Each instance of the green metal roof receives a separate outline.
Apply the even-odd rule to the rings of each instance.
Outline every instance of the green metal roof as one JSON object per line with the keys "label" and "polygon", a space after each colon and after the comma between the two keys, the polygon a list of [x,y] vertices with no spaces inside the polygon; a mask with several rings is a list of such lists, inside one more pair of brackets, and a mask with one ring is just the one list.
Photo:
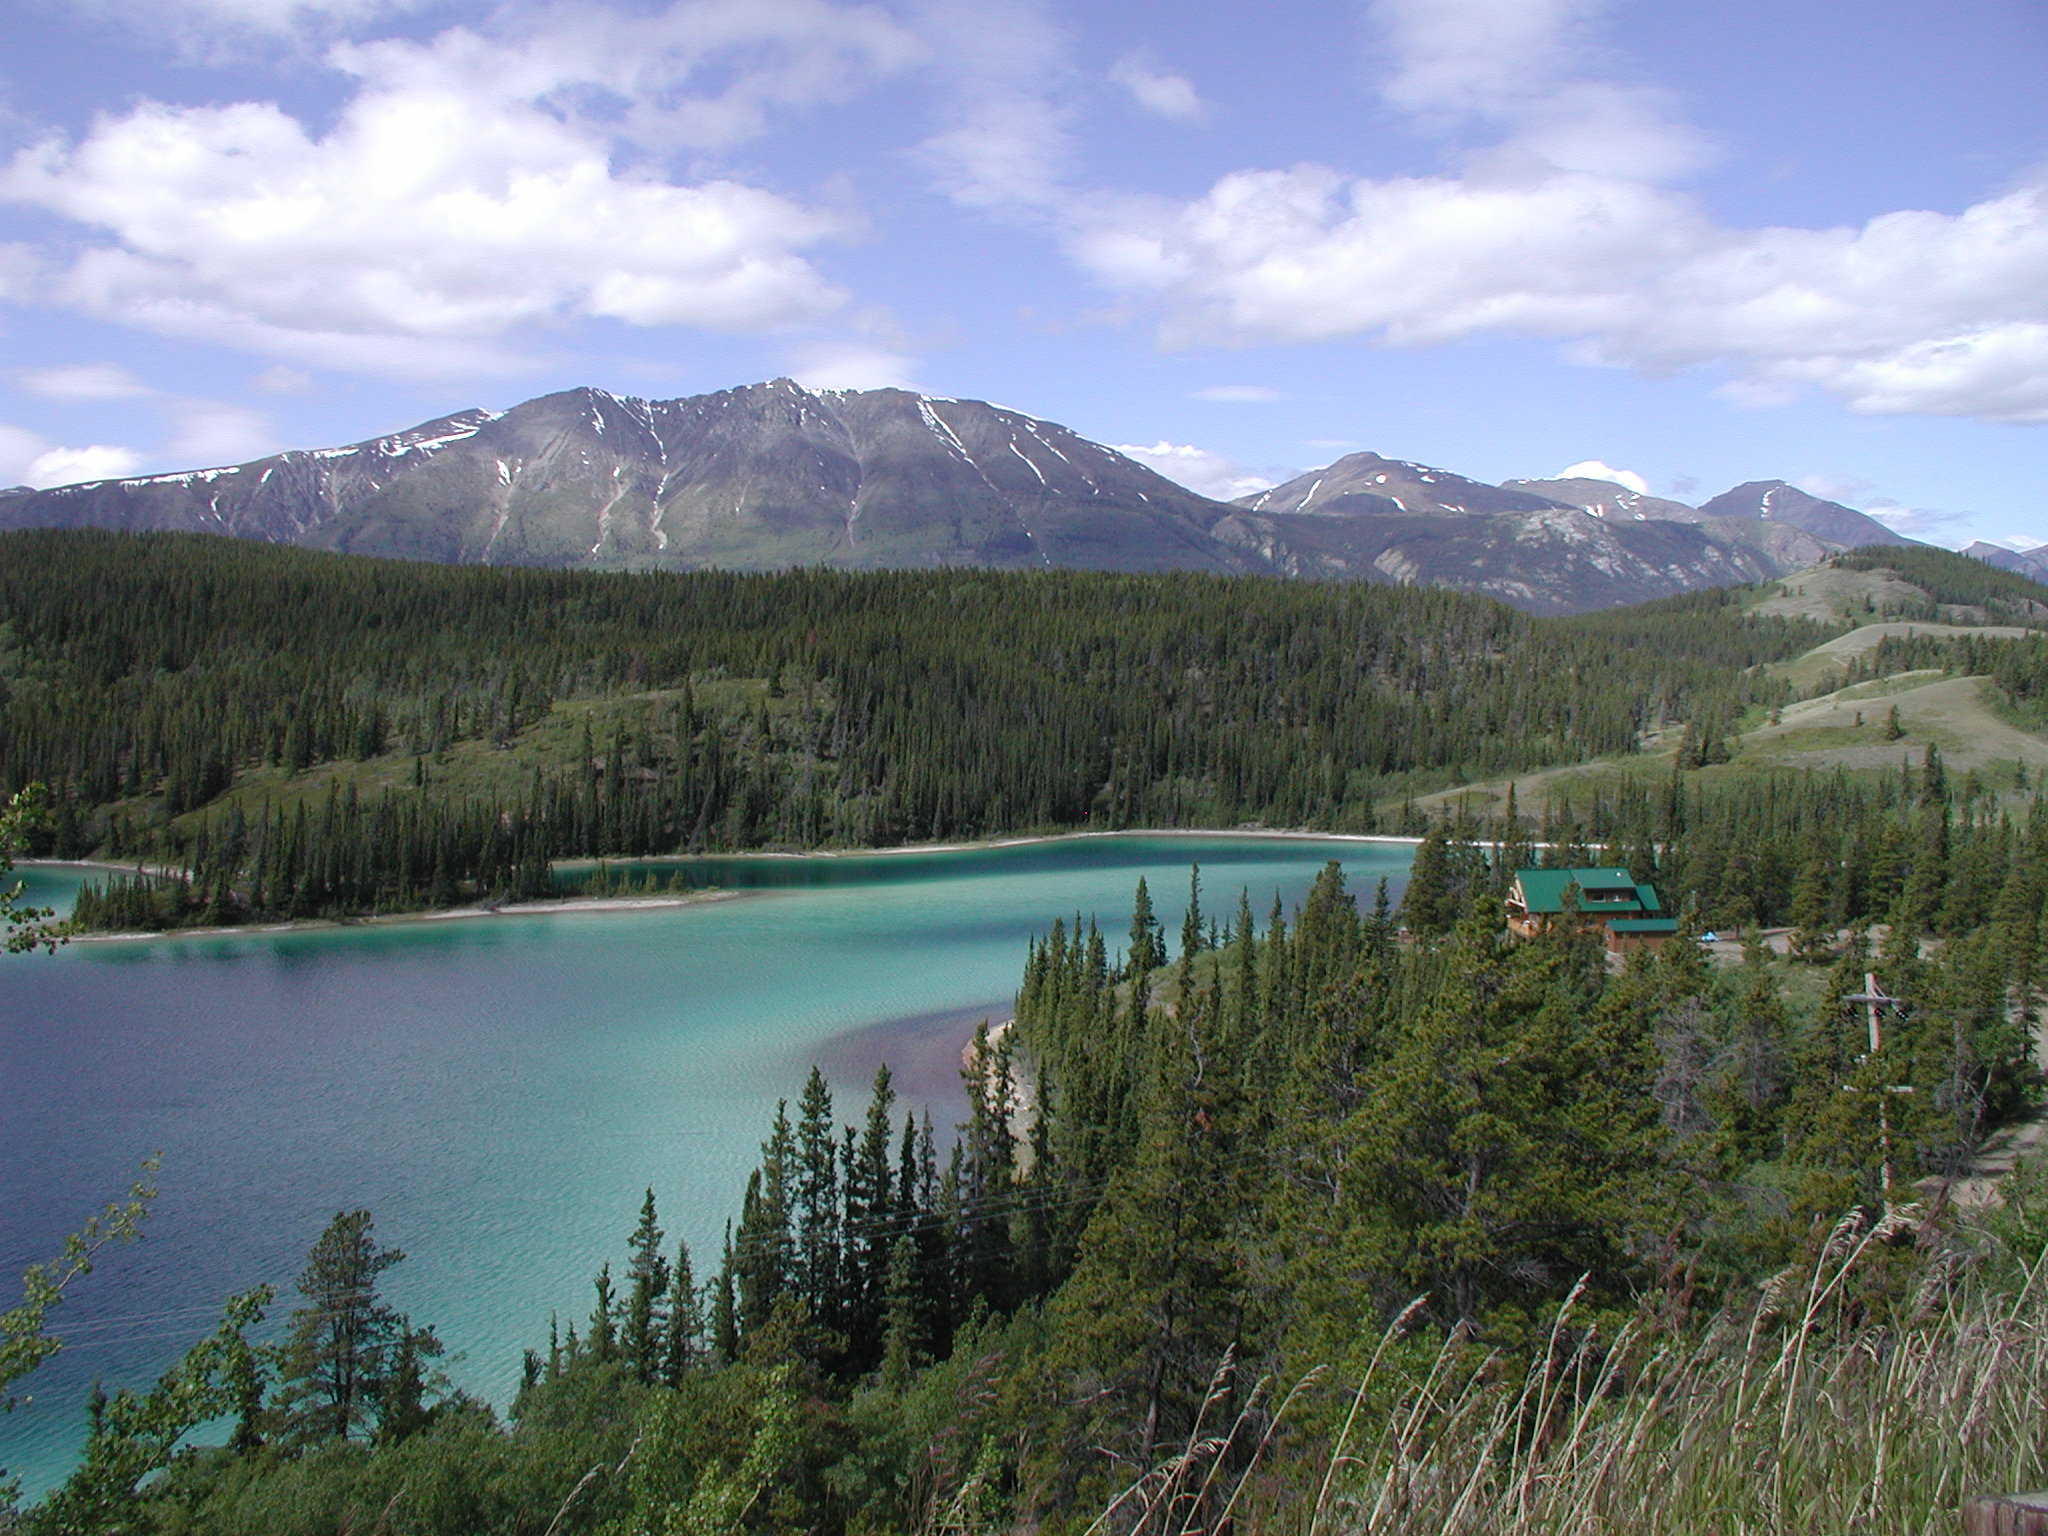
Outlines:
{"label": "green metal roof", "polygon": [[1606,925],[1610,932],[1625,934],[1671,934],[1677,932],[1678,922],[1675,918],[1629,918],[1613,920]]}
{"label": "green metal roof", "polygon": [[1606,867],[1559,869],[1533,868],[1515,872],[1529,912],[1551,914],[1563,912],[1563,894],[1569,885],[1579,886],[1578,910],[1591,914],[1618,913],[1637,915],[1662,910],[1653,887],[1635,882],[1626,869]]}

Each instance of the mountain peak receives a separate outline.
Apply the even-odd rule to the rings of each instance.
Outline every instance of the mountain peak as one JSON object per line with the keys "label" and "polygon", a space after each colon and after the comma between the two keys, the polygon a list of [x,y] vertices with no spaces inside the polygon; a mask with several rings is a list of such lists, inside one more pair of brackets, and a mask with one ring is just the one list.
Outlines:
{"label": "mountain peak", "polygon": [[[1567,612],[1785,574],[1847,543],[1901,542],[1870,520],[1778,482],[1752,482],[1698,511],[1592,479],[1484,483],[1429,465],[1364,450],[1228,506],[1194,493],[1114,450],[1014,408],[898,388],[812,390],[787,376],[706,394],[654,400],[581,385],[495,411],[472,408],[349,446],[296,450],[242,465],[0,495],[0,527],[80,526],[193,531],[415,560],[632,569],[981,566],[1015,569],[1187,570],[1440,585],[1487,594],[1538,612]],[[1800,520],[1823,514],[1857,522],[1851,538],[1803,532]]]}
{"label": "mountain peak", "polygon": [[1873,545],[1910,545],[1918,542],[1902,536],[1870,516],[1840,504],[1817,497],[1782,480],[1761,480],[1743,483],[1702,505],[1698,510],[1703,518],[1739,517],[1788,525],[1843,548]]}
{"label": "mountain peak", "polygon": [[1322,469],[1310,471],[1273,488],[1237,500],[1234,505],[1253,511],[1276,515],[1355,516],[1389,512],[1432,514],[1495,514],[1553,509],[1566,505],[1547,497],[1489,485],[1440,469],[1363,450],[1349,454]]}

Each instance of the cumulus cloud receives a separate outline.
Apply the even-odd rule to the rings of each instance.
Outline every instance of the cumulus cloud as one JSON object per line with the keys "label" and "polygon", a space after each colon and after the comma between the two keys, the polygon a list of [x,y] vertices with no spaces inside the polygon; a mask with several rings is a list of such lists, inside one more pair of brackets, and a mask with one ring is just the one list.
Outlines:
{"label": "cumulus cloud", "polygon": [[53,400],[94,402],[116,401],[146,397],[154,392],[126,369],[114,363],[93,363],[25,370],[18,375],[19,383],[30,393]]}
{"label": "cumulus cloud", "polygon": [[1279,391],[1268,387],[1247,385],[1220,385],[1197,390],[1192,393],[1194,399],[1217,403],[1269,403],[1282,399]]}
{"label": "cumulus cloud", "polygon": [[1179,445],[1163,439],[1152,445],[1113,445],[1114,449],[1189,489],[1216,500],[1227,501],[1272,487],[1278,479],[1246,470],[1225,455],[1190,445]]}
{"label": "cumulus cloud", "polygon": [[731,144],[756,131],[774,107],[829,98],[860,74],[895,67],[917,46],[878,14],[805,0],[703,0],[644,17],[553,11],[536,32],[507,41],[455,27],[424,43],[392,41],[334,49],[331,62],[355,78],[355,91],[332,125],[318,131],[270,102],[187,108],[150,102],[99,121],[76,142],[54,135],[20,152],[0,174],[0,198],[40,208],[98,232],[100,239],[44,277],[46,295],[98,317],[271,353],[301,364],[403,374],[469,373],[514,365],[506,334],[581,318],[754,333],[820,317],[844,300],[801,253],[842,231],[842,218],[728,177],[674,183],[632,157],[636,151]]}
{"label": "cumulus cloud", "polygon": [[1110,80],[1123,88],[1140,109],[1153,115],[1176,121],[1198,123],[1206,119],[1207,109],[1191,82],[1183,76],[1157,69],[1139,54],[1120,59],[1110,70]]}
{"label": "cumulus cloud", "polygon": [[2048,176],[1957,213],[1911,210],[1882,214],[1857,227],[1740,229],[1720,225],[1670,179],[1701,161],[1705,149],[1659,93],[1617,78],[1589,34],[1603,0],[1378,0],[1372,13],[1393,61],[1385,97],[1429,131],[1456,136],[1478,127],[1494,135],[1451,173],[1380,179],[1315,164],[1232,172],[1194,199],[1099,195],[1069,199],[1061,230],[1072,258],[1111,291],[1154,306],[1166,345],[1286,344],[1352,338],[1416,347],[1500,334],[1552,339],[1580,361],[1661,371],[1716,364],[1740,399],[1771,404],[1817,388],[1861,413],[1963,415],[2008,422],[2048,422]]}
{"label": "cumulus cloud", "polygon": [[914,377],[915,359],[885,347],[853,342],[818,343],[799,350],[789,366],[790,377],[808,389],[820,390],[917,389]]}
{"label": "cumulus cloud", "polygon": [[133,473],[143,462],[140,455],[127,447],[97,444],[81,447],[64,447],[25,429],[0,424],[0,485],[20,484],[39,489],[87,481],[122,477]]}
{"label": "cumulus cloud", "polygon": [[1586,478],[1600,480],[1620,485],[1641,495],[1650,494],[1648,482],[1640,475],[1632,471],[1614,468],[1598,460],[1587,460],[1570,465],[1551,478],[1558,479]]}

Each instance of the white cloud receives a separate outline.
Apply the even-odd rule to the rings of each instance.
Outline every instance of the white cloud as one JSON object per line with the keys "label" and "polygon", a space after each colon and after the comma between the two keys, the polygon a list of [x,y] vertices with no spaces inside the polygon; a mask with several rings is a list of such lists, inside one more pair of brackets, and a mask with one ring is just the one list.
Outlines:
{"label": "white cloud", "polygon": [[183,108],[151,102],[100,120],[76,143],[53,136],[20,152],[0,174],[0,198],[39,207],[101,233],[102,239],[45,278],[45,294],[98,317],[270,353],[301,364],[403,374],[461,373],[509,367],[517,354],[496,338],[583,317],[741,332],[766,331],[829,314],[844,298],[800,253],[843,231],[843,219],[729,178],[674,183],[629,162],[632,146],[728,144],[759,130],[770,109],[828,98],[913,56],[915,43],[875,12],[805,0],[704,0],[638,19],[600,12],[550,12],[540,30],[506,43],[458,27],[424,43],[393,41],[335,49],[331,61],[357,78],[355,92],[331,126],[318,132],[272,103]]}
{"label": "white cloud", "polygon": [[273,453],[285,446],[276,436],[270,418],[261,412],[224,402],[184,398],[172,405],[173,434],[163,453],[173,462],[183,465],[204,466],[244,462]]}
{"label": "white cloud", "polygon": [[105,402],[147,397],[155,392],[126,369],[113,363],[71,365],[25,370],[18,377],[23,389],[44,398],[69,401]]}
{"label": "white cloud", "polygon": [[921,27],[933,54],[943,64],[950,125],[921,142],[916,155],[933,174],[941,190],[962,206],[1011,213],[1045,211],[1067,200],[1062,180],[1072,144],[1067,111],[1053,93],[1065,71],[1064,40],[1031,0],[934,0],[924,8]]}
{"label": "white cloud", "polygon": [[1968,520],[1970,514],[1930,508],[1910,507],[1880,496],[1861,509],[1868,515],[1900,534],[1924,541],[1938,540],[1941,531]]}
{"label": "white cloud", "polygon": [[1650,494],[1649,484],[1642,476],[1632,471],[1614,468],[1598,460],[1587,460],[1570,465],[1551,478],[1558,479],[1586,478],[1600,480],[1620,485],[1641,495]]}
{"label": "white cloud", "polygon": [[24,429],[0,423],[0,487],[11,487],[25,483],[28,466],[49,447],[47,440]]}
{"label": "white cloud", "polygon": [[1149,467],[1161,475],[1197,493],[1221,501],[1227,501],[1271,487],[1278,479],[1248,471],[1227,456],[1190,445],[1178,445],[1163,439],[1154,445],[1112,445],[1115,450]]}
{"label": "white cloud", "polygon": [[1110,81],[1123,87],[1137,106],[1148,113],[1175,121],[1198,123],[1206,119],[1207,109],[1191,82],[1182,76],[1156,69],[1140,56],[1134,55],[1119,60],[1110,71]]}
{"label": "white cloud", "polygon": [[133,473],[142,463],[141,455],[126,447],[97,444],[78,448],[55,445],[38,434],[10,426],[0,425],[0,485],[22,484],[38,489],[100,479],[118,478]]}
{"label": "white cloud", "polygon": [[1102,195],[1066,199],[1061,230],[1071,257],[1109,290],[1155,307],[1168,346],[1288,344],[1350,338],[1417,347],[1498,334],[1553,339],[1583,362],[1666,371],[1705,364],[1723,368],[1738,399],[1772,405],[1817,388],[1859,413],[1956,415],[2011,422],[2048,422],[2048,176],[1957,213],[1887,212],[1858,227],[1741,229],[1720,225],[1666,180],[1703,160],[1704,147],[1659,94],[1618,79],[1589,36],[1604,0],[1379,0],[1372,11],[1394,61],[1386,98],[1436,133],[1479,127],[1497,135],[1452,174],[1376,179],[1317,164],[1231,172],[1193,200]]}
{"label": "white cloud", "polygon": [[917,389],[914,377],[915,359],[884,347],[849,342],[845,343],[822,343],[800,350],[790,364],[790,376],[805,388],[817,390]]}
{"label": "white cloud", "polygon": [[1608,78],[1616,62],[1596,47],[1593,26],[1611,0],[1376,0],[1370,12],[1394,65],[1382,96],[1428,129],[1447,133],[1469,124],[1508,131],[1508,144],[1495,146],[1489,158],[1499,161],[1536,161],[1557,169],[1658,179],[1695,166],[1709,156],[1705,142],[1680,120],[1668,95],[1647,86]]}
{"label": "white cloud", "polygon": [[1276,402],[1282,398],[1281,393],[1269,387],[1244,385],[1224,385],[1208,387],[1192,392],[1192,398],[1215,403],[1265,403]]}
{"label": "white cloud", "polygon": [[80,448],[56,447],[40,455],[28,467],[24,482],[38,489],[90,481],[120,478],[133,474],[142,462],[140,455],[127,447],[96,444]]}
{"label": "white cloud", "polygon": [[340,47],[331,57],[340,67],[395,91],[455,91],[473,99],[541,102],[554,115],[644,149],[723,149],[762,134],[775,112],[846,99],[864,85],[923,59],[927,44],[873,6],[836,4],[831,0],[677,0],[663,9],[641,14],[574,1],[548,8],[527,31],[502,39],[462,27],[450,28],[426,43],[384,41]]}

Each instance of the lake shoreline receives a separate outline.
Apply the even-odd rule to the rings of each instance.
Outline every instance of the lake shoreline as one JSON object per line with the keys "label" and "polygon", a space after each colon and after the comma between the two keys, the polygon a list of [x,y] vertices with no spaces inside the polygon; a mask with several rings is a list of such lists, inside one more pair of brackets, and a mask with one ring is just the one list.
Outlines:
{"label": "lake shoreline", "polygon": [[1103,838],[1235,838],[1418,846],[1424,840],[1417,836],[1323,832],[1294,829],[1231,828],[1128,828],[1017,835],[975,840],[816,850],[743,850],[713,853],[632,856],[613,859],[583,858],[554,860],[553,868],[596,868],[602,865],[656,866],[722,859],[838,859],[978,851]]}
{"label": "lake shoreline", "polygon": [[741,899],[758,893],[734,890],[707,890],[669,895],[580,897],[544,901],[477,905],[438,910],[370,915],[361,917],[293,920],[284,922],[107,933],[69,934],[65,942],[73,944],[288,934],[493,918],[616,912],[701,905]]}
{"label": "lake shoreline", "polygon": [[[981,851],[1106,838],[1240,838],[1279,841],[1306,841],[1415,846],[1421,838],[1386,834],[1326,833],[1302,830],[1170,828],[1102,830],[1026,835],[965,841],[806,851],[754,850],[725,853],[565,859],[552,862],[554,870],[592,870],[611,866],[652,867],[698,863],[720,859],[845,859]],[[488,918],[679,908],[760,894],[752,891],[713,889],[661,895],[574,897],[540,901],[474,904],[458,908],[240,925],[69,935],[68,943],[97,943],[280,934]],[[18,859],[16,867],[71,868],[133,875],[137,867],[94,860]],[[140,872],[166,878],[180,872],[146,867]]]}

